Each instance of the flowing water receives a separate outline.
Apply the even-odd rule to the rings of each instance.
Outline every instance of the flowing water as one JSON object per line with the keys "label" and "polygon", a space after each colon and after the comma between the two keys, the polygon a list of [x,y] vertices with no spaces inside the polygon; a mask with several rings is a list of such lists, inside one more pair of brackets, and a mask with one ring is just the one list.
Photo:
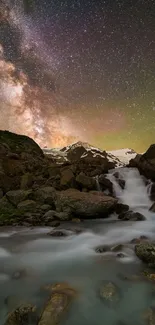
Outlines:
{"label": "flowing water", "polygon": [[[149,198],[147,188],[144,181],[136,169],[130,169],[122,168],[118,169],[119,177],[125,180],[125,187],[123,191],[118,184],[114,176],[115,171],[111,171],[107,176],[113,183],[115,193],[121,203],[128,204],[132,210],[141,212],[146,217],[146,221],[140,222],[128,222],[118,221],[115,214],[106,220],[96,220],[86,221],[77,225],[66,223],[60,227],[81,227],[83,231],[78,235],[73,234],[65,238],[53,238],[47,235],[51,228],[19,229],[7,228],[1,229],[0,238],[0,325],[4,324],[7,312],[16,307],[20,301],[28,301],[34,303],[39,307],[43,306],[47,298],[47,293],[42,290],[43,285],[64,281],[67,282],[78,291],[78,295],[62,323],[65,325],[109,325],[116,324],[120,322],[127,324],[143,324],[141,317],[142,312],[149,306],[155,303],[152,293],[152,284],[139,281],[135,282],[124,280],[123,275],[128,275],[135,274],[142,270],[141,262],[137,259],[133,251],[133,247],[129,243],[132,239],[141,235],[146,235],[151,238],[155,236],[154,227],[154,222],[155,214],[149,211],[149,209],[152,203]],[[102,284],[105,280],[114,282],[119,288],[120,294],[120,300],[117,306],[111,308],[105,305],[99,294],[100,288]],[[95,252],[95,248],[100,245],[115,245],[121,243],[125,244],[124,249],[125,258],[119,258],[116,253],[108,253],[100,254]],[[18,278],[18,272],[25,269],[25,274]]]}

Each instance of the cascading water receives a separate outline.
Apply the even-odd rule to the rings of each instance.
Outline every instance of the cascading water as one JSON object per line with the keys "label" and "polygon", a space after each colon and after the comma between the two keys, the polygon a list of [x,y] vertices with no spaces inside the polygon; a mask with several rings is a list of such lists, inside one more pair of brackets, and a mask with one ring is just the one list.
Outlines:
{"label": "cascading water", "polygon": [[[144,182],[144,181],[138,170],[135,168],[121,168],[113,171],[110,171],[108,175],[107,176],[109,180],[113,183],[113,189],[116,196],[119,200],[121,203],[129,205],[130,208],[137,211],[142,210],[148,211],[152,204],[151,199],[150,201],[148,189]],[[118,179],[125,181],[125,185],[123,190],[119,184]]]}

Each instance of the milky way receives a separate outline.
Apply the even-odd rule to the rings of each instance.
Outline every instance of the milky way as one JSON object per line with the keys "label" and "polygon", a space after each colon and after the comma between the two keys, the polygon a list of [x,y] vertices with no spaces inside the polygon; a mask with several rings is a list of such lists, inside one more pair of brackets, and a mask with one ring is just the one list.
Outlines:
{"label": "milky way", "polygon": [[149,144],[154,142],[155,133],[155,0],[144,1],[114,0],[95,1],[91,0],[86,1],[80,0],[49,1],[41,0],[11,0],[7,2],[0,2],[0,40],[1,44],[0,53],[0,128],[7,129],[32,136],[40,145],[55,146],[65,145],[75,140],[84,140],[105,149],[113,149],[125,147],[131,147],[139,151],[145,150]]}

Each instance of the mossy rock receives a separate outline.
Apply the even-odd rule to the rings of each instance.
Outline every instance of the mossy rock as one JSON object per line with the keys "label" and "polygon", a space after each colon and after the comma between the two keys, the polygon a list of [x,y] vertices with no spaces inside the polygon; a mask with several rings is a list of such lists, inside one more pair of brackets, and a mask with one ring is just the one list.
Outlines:
{"label": "mossy rock", "polygon": [[142,242],[144,243],[137,244],[135,247],[135,252],[138,257],[145,263],[149,264],[154,267],[155,267],[155,245],[154,243]]}
{"label": "mossy rock", "polygon": [[29,154],[40,156],[44,156],[43,152],[37,143],[32,139],[27,136],[23,135],[20,135],[7,131],[0,130],[0,143],[7,145],[8,149],[8,151],[10,151],[14,153],[19,154],[22,152],[31,153]]}

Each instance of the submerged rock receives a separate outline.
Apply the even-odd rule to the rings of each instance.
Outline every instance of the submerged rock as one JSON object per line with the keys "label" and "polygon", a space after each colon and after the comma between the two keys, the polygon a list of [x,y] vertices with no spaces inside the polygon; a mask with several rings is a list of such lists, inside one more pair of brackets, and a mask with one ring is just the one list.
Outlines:
{"label": "submerged rock", "polygon": [[141,243],[136,245],[135,248],[135,252],[137,256],[138,257],[145,263],[150,264],[155,267],[155,245],[154,243],[150,243],[144,242],[146,243]]}
{"label": "submerged rock", "polygon": [[146,321],[148,325],[155,325],[155,312],[154,308],[149,308],[143,313],[142,317],[144,321],[145,320]]}
{"label": "submerged rock", "polygon": [[118,219],[126,221],[131,221],[129,220],[134,221],[141,221],[146,220],[145,216],[138,212],[126,211],[128,212],[125,212],[121,213],[118,217]]}
{"label": "submerged rock", "polygon": [[33,324],[34,320],[35,322],[37,318],[36,315],[36,307],[30,304],[22,304],[13,311],[9,313],[7,319],[5,323],[5,325],[24,325]]}
{"label": "submerged rock", "polygon": [[58,284],[51,286],[53,285],[46,286],[45,290],[46,289],[50,291],[48,292],[51,292],[51,295],[45,306],[45,308],[42,313],[42,314],[38,323],[38,325],[57,325],[68,310],[70,306],[76,295],[76,291],[67,284],[65,283],[58,283]]}
{"label": "submerged rock", "polygon": [[100,289],[100,296],[106,304],[110,305],[111,306],[112,306],[119,302],[120,298],[120,294],[117,286],[112,282],[107,282],[103,283],[103,284]]}

